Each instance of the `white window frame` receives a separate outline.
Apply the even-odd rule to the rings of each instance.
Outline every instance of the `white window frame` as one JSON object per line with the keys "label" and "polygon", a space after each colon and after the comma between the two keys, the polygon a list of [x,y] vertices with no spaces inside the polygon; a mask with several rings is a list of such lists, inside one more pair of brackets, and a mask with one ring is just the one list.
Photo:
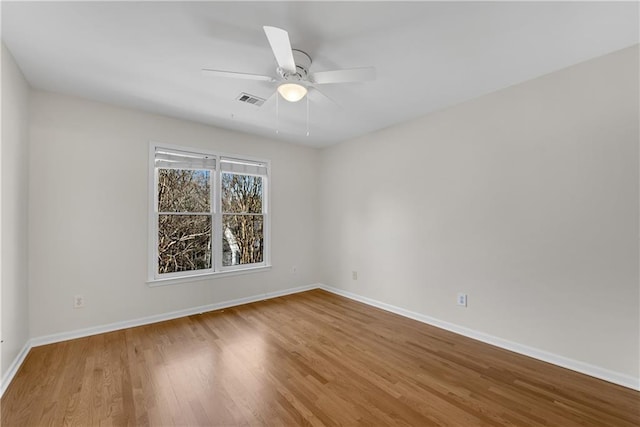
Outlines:
{"label": "white window frame", "polygon": [[[207,279],[232,275],[252,273],[269,270],[271,266],[270,249],[271,236],[270,229],[270,161],[249,156],[224,153],[197,148],[149,142],[149,163],[148,196],[149,210],[148,221],[149,225],[148,246],[148,274],[147,283],[151,286],[166,285]],[[210,170],[211,182],[210,191],[212,226],[212,268],[206,269],[158,274],[158,220],[159,216],[157,195],[158,174],[155,165],[156,149],[196,153],[209,156],[215,159],[215,169],[204,168]],[[251,163],[258,163],[266,167],[266,174],[237,172],[229,172],[244,175],[262,176],[262,185],[263,199],[262,203],[263,229],[263,262],[257,263],[222,267],[223,243],[222,235],[221,176],[223,172],[220,159],[234,159]]]}

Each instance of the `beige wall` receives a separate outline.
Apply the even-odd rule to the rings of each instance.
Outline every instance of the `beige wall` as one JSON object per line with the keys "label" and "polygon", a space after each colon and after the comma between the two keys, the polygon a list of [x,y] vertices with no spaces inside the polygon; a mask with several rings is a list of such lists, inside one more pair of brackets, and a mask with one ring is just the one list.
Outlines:
{"label": "beige wall", "polygon": [[[638,246],[639,195],[638,172],[638,46],[590,61],[376,133],[322,150],[321,167],[322,268],[324,283],[352,293],[490,335],[638,379],[640,354]],[[468,308],[456,307],[456,292],[468,293]],[[358,272],[358,280],[351,280],[354,269]]]}
{"label": "beige wall", "polygon": [[1,318],[0,322],[3,342],[1,349],[1,373],[2,379],[29,339],[28,310],[28,299],[27,226],[28,208],[26,195],[28,186],[28,120],[29,88],[22,74],[8,49],[2,43],[2,98],[1,171],[1,226],[0,269]]}
{"label": "beige wall", "polygon": [[[318,150],[274,141],[179,120],[60,95],[33,91],[30,120],[31,141],[29,201],[30,248],[29,252],[30,280],[30,321],[32,338],[125,321],[312,284],[318,281],[316,238],[318,187]],[[272,270],[265,272],[150,288],[145,282],[147,277],[148,191],[148,158],[150,141],[243,154],[271,160]],[[74,309],[72,305],[74,294],[84,295],[86,308]],[[298,267],[295,275],[290,271],[293,266]]]}

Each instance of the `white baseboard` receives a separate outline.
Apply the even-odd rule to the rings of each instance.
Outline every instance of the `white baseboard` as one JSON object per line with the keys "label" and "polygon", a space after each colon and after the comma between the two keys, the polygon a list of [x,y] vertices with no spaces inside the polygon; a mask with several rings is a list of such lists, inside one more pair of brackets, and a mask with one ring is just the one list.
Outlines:
{"label": "white baseboard", "polygon": [[320,283],[319,288],[335,294],[409,318],[483,342],[511,351],[540,360],[625,387],[640,391],[640,379],[583,362],[524,345],[507,340],[418,313],[365,297],[346,291],[326,285]]}
{"label": "white baseboard", "polygon": [[183,317],[250,303],[265,300],[318,288],[320,284],[312,284],[288,289],[260,294],[253,296],[206,305],[136,319],[76,330],[32,338],[27,342],[6,373],[2,378],[0,386],[0,397],[1,397],[22,364],[29,351],[33,347],[110,332],[128,328],[150,324]]}
{"label": "white baseboard", "polygon": [[88,328],[34,338],[30,341],[33,347],[53,343],[104,333],[160,322],[221,309],[278,297],[290,294],[298,293],[317,288],[318,284],[314,284],[272,292],[268,292],[263,294],[195,307],[141,318]]}
{"label": "white baseboard", "polygon": [[30,340],[26,342],[24,346],[13,361],[6,373],[2,377],[0,381],[0,396],[1,398],[6,389],[18,371],[20,367],[24,361],[31,348]]}

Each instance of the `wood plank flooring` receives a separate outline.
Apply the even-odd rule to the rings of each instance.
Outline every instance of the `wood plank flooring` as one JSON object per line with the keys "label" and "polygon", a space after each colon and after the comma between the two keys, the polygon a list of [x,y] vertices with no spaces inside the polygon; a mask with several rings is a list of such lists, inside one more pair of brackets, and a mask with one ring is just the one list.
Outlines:
{"label": "wood plank flooring", "polygon": [[272,425],[276,426],[399,425],[422,426],[640,426],[640,396],[638,392],[518,355],[322,291],[312,291],[165,322],[33,348],[0,402],[2,426],[112,425],[169,426],[185,425],[216,426]]}

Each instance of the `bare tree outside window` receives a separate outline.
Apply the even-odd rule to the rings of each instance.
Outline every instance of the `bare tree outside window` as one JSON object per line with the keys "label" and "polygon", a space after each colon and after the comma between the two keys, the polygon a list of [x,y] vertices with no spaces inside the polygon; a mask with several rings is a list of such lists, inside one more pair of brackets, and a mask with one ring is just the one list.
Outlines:
{"label": "bare tree outside window", "polygon": [[223,249],[222,266],[228,266],[264,262],[264,226],[263,203],[263,181],[262,177],[250,175],[244,175],[232,173],[222,173],[221,183],[222,191],[222,213]]}
{"label": "bare tree outside window", "polygon": [[211,205],[211,174],[209,170],[173,169],[158,169],[158,273],[162,274],[175,272],[208,269],[212,268],[212,228]]}

